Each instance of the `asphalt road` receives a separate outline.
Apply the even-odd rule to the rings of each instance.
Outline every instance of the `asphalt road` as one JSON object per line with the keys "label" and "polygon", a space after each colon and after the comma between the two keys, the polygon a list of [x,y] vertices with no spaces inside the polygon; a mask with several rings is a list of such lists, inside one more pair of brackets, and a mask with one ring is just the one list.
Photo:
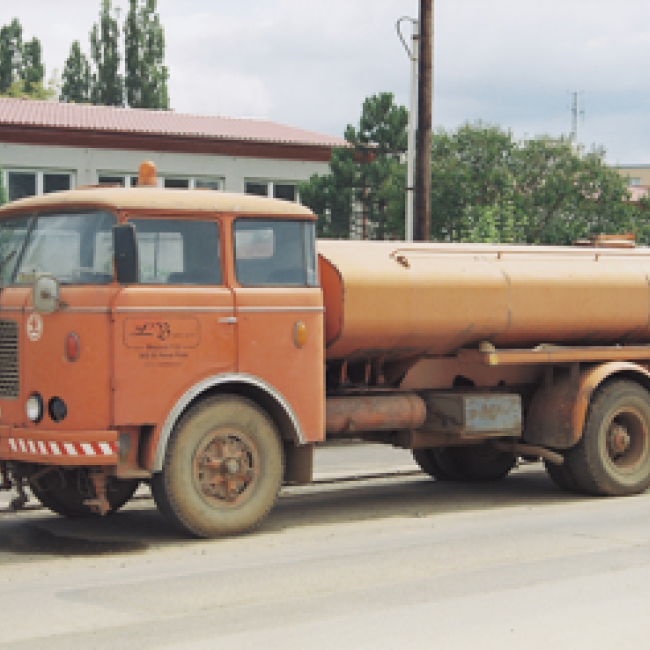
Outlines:
{"label": "asphalt road", "polygon": [[[456,485],[432,482],[417,474],[285,490],[273,512],[255,532],[236,538],[207,541],[184,540],[169,529],[148,500],[139,500],[122,512],[103,519],[70,522],[38,510],[0,516],[0,646],[15,648],[429,648],[643,648],[650,647],[650,494],[622,499],[589,499],[561,494],[536,465],[517,470],[503,482],[485,485]],[[357,453],[366,473],[374,463],[364,458],[365,450],[328,451],[335,467]],[[395,466],[408,470],[407,457],[395,457]]]}

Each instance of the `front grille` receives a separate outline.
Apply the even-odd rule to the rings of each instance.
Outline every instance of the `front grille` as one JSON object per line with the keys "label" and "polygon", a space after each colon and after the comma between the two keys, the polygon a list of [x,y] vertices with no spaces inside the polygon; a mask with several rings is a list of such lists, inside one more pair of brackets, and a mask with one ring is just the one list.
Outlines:
{"label": "front grille", "polygon": [[19,394],[19,376],[18,353],[18,326],[17,322],[12,320],[0,319],[0,398],[17,398]]}

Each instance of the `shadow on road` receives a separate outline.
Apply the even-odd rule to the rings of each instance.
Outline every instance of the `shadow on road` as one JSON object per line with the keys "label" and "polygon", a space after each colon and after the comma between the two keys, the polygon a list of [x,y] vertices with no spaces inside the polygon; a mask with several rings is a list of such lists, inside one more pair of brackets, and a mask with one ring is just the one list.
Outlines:
{"label": "shadow on road", "polygon": [[[436,482],[419,475],[357,483],[343,483],[287,489],[282,494],[271,514],[252,534],[276,533],[286,529],[385,519],[392,517],[431,517],[457,512],[482,511],[507,507],[533,507],[577,501],[587,498],[560,492],[541,470],[528,468],[514,472],[506,479],[498,482],[466,484]],[[103,518],[69,520],[42,511],[0,517],[0,563],[27,561],[48,557],[69,557],[141,552],[149,548],[189,543],[188,539],[171,527],[155,509],[151,500],[135,500],[133,506]]]}

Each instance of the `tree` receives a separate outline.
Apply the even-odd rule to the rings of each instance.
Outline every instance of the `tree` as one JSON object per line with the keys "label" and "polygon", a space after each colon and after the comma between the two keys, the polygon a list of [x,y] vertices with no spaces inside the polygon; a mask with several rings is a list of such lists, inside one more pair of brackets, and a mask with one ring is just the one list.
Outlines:
{"label": "tree", "polygon": [[66,61],[63,73],[63,83],[60,95],[60,101],[67,102],[86,103],[90,101],[90,68],[88,60],[81,50],[79,41],[75,40],[72,44],[69,56]]}
{"label": "tree", "polygon": [[22,62],[22,55],[23,51],[22,40],[22,27],[18,19],[14,18],[11,23],[0,28],[0,94],[4,94],[8,92],[12,84],[20,79],[20,73]]}
{"label": "tree", "polygon": [[556,244],[568,244],[596,233],[616,233],[635,230],[644,238],[647,229],[641,210],[629,202],[625,182],[618,172],[606,166],[603,150],[596,149],[584,155],[577,151],[569,139],[542,137],[516,142],[510,132],[480,123],[465,124],[455,132],[439,131],[434,135],[432,150],[432,208],[431,231],[433,238],[443,241],[488,241]]}
{"label": "tree", "polygon": [[164,33],[156,9],[157,0],[143,0],[143,4],[139,7],[139,0],[129,0],[129,11],[124,25],[126,73],[125,80],[127,104],[132,107],[140,108],[169,109],[169,101],[167,88],[168,68],[163,64],[165,44]]}
{"label": "tree", "polygon": [[[315,175],[306,183],[300,185],[299,190],[303,202],[314,210],[319,216],[319,235],[329,237],[349,237],[354,217],[363,221],[364,237],[381,239],[404,236],[405,188],[405,172],[401,159],[407,148],[407,133],[408,113],[404,107],[395,105],[392,93],[382,93],[364,100],[358,128],[348,125],[345,131],[345,138],[351,146],[334,150],[330,164],[330,174],[326,176]],[[354,213],[354,206],[361,206],[361,215]]]}
{"label": "tree", "polygon": [[113,16],[112,11],[112,0],[102,0],[101,5],[99,23],[95,23],[90,34],[91,48],[91,57],[95,65],[95,71],[92,75],[91,82],[91,100],[93,104],[99,104],[111,106],[124,106],[124,95],[123,80],[119,71],[121,59],[119,47],[119,32],[117,10]]}
{"label": "tree", "polygon": [[34,37],[31,41],[24,43],[22,57],[22,64],[20,72],[20,78],[24,84],[24,90],[25,94],[30,95],[37,89],[39,85],[42,87],[45,73],[45,67],[42,60],[42,49],[41,44],[38,38]]}

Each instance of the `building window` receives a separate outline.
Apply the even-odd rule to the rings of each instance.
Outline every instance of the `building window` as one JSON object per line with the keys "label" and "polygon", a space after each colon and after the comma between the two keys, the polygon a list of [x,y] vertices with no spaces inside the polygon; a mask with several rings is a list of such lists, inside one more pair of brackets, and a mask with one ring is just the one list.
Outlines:
{"label": "building window", "polygon": [[12,201],[23,198],[53,192],[72,189],[72,174],[67,172],[53,171],[29,170],[6,170],[4,181],[8,191],[8,199]]}
{"label": "building window", "polygon": [[299,202],[299,198],[296,183],[277,181],[255,180],[245,180],[245,193],[253,195],[270,197],[295,202]]}
{"label": "building window", "polygon": [[[193,189],[205,189],[222,190],[224,185],[224,179],[219,177],[212,177],[162,176],[158,176],[158,186],[168,188]],[[138,180],[137,176],[119,172],[101,172],[98,177],[98,183],[101,185],[118,185],[124,187],[136,187]]]}
{"label": "building window", "polygon": [[639,177],[628,177],[628,185],[633,186],[640,186],[641,184],[641,178]]}

